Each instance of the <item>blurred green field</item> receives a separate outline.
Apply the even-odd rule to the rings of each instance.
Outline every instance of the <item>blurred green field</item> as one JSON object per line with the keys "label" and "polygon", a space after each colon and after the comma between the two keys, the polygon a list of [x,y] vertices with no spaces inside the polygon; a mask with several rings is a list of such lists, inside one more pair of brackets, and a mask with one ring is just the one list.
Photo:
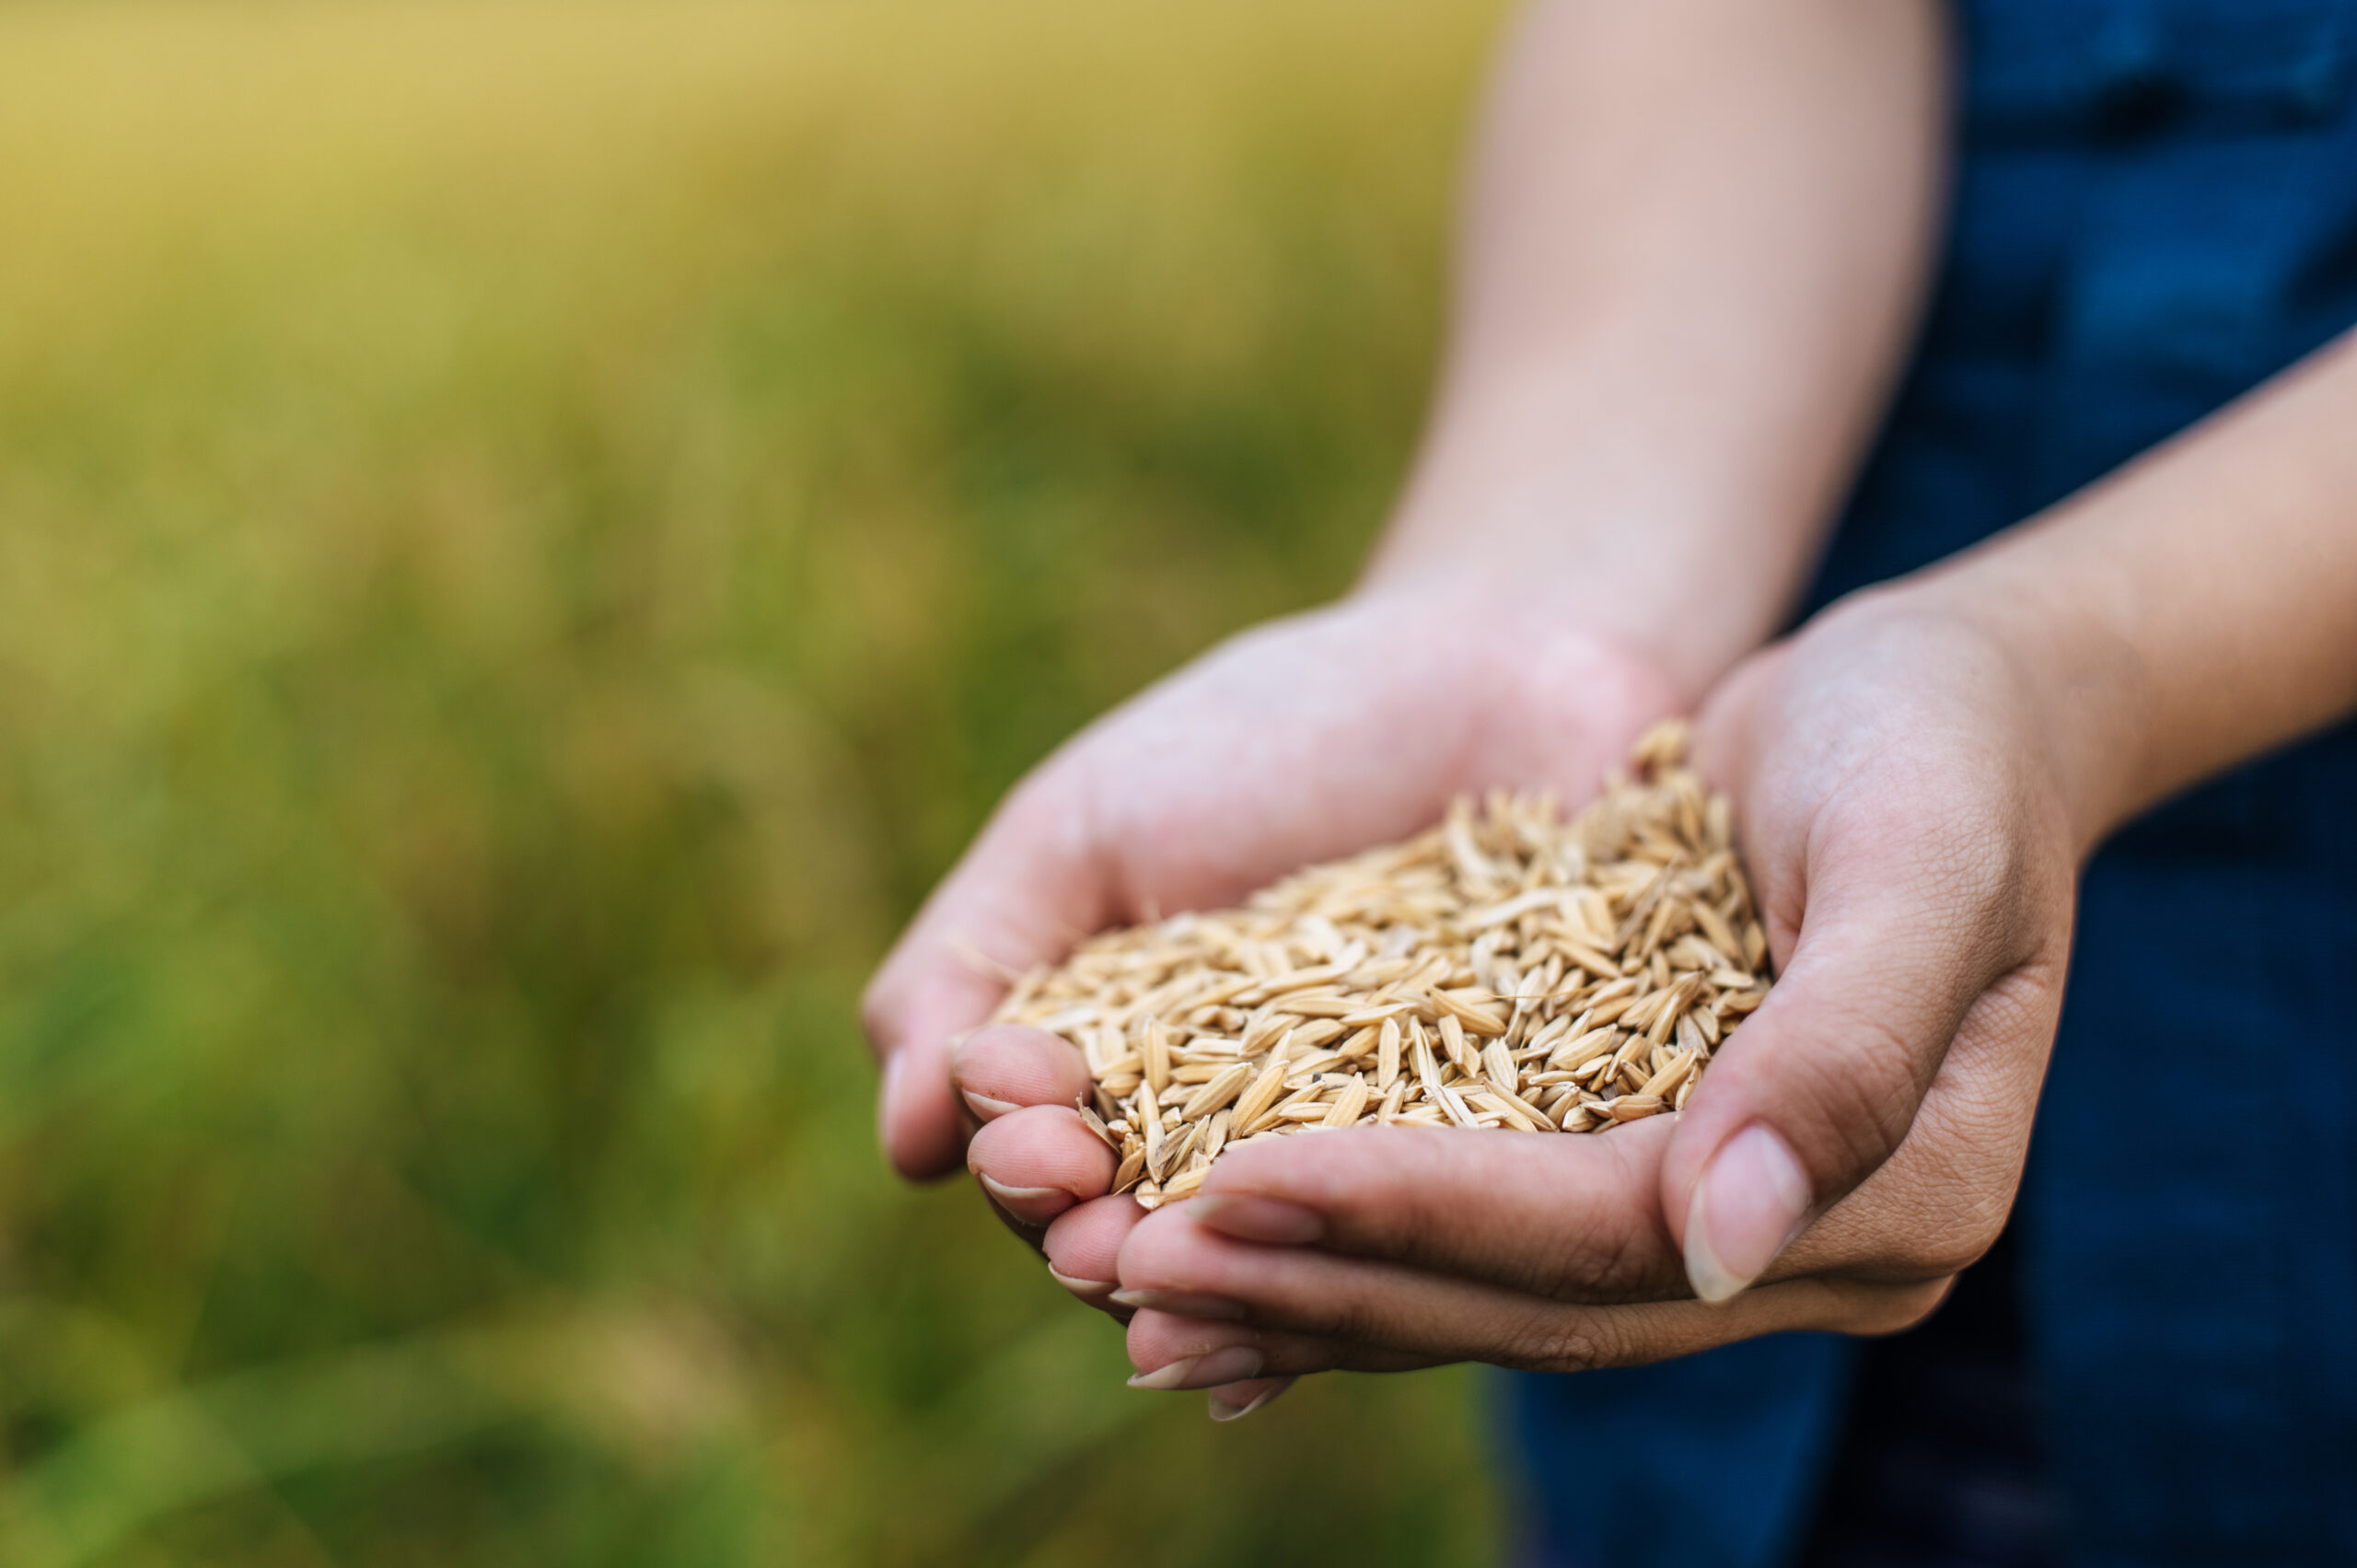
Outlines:
{"label": "blurred green field", "polygon": [[853,1002],[867,966],[1007,782],[1083,720],[1232,628],[1339,588],[1399,473],[1434,346],[1449,185],[1495,7],[1422,0],[1203,0],[1180,7],[1025,0],[92,2],[0,6],[0,1564],[1019,1564],[1490,1562],[1500,1537],[1470,1379],[1329,1380],[1234,1428],[1209,1425],[1196,1400],[1126,1391],[1116,1332],[1067,1303],[965,1191],[900,1189],[875,1156]]}

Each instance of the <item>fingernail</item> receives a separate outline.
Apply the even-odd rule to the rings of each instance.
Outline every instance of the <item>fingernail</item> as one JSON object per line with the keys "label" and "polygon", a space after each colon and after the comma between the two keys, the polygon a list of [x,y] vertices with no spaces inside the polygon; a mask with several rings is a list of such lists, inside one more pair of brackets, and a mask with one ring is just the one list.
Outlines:
{"label": "fingernail", "polygon": [[987,1122],[1000,1116],[1019,1109],[1015,1103],[982,1096],[969,1090],[960,1090],[962,1098],[980,1121]]}
{"label": "fingernail", "polygon": [[1260,1352],[1255,1346],[1239,1344],[1174,1361],[1152,1372],[1135,1375],[1127,1379],[1130,1388],[1162,1391],[1214,1387],[1258,1377],[1266,1364]]}
{"label": "fingernail", "polygon": [[1053,1279],[1070,1293],[1083,1299],[1092,1301],[1104,1299],[1111,1295],[1117,1288],[1115,1282],[1086,1279],[1064,1274],[1050,1264],[1049,1272]]}
{"label": "fingernail", "polygon": [[1019,1187],[1001,1183],[986,1176],[977,1173],[978,1181],[993,1198],[1003,1204],[1036,1202],[1056,1196],[1071,1196],[1061,1188],[1048,1187]]}
{"label": "fingernail", "polygon": [[1812,1203],[1809,1180],[1789,1146],[1771,1128],[1755,1122],[1724,1143],[1708,1164],[1691,1199],[1685,1234],[1685,1260],[1691,1286],[1704,1302],[1724,1303],[1754,1283],[1792,1240]]}
{"label": "fingernail", "polygon": [[1247,1194],[1216,1193],[1198,1195],[1188,1211],[1195,1221],[1231,1237],[1271,1244],[1306,1245],[1322,1240],[1326,1228],[1322,1215],[1299,1204]]}
{"label": "fingernail", "polygon": [[1293,1385],[1295,1379],[1288,1376],[1275,1382],[1258,1395],[1240,1406],[1232,1404],[1218,1392],[1213,1392],[1208,1399],[1208,1412],[1213,1422],[1230,1422],[1248,1416],[1275,1400]]}
{"label": "fingernail", "polygon": [[1152,1309],[1178,1316],[1209,1319],[1239,1320],[1245,1317],[1245,1307],[1232,1300],[1209,1295],[1161,1289],[1136,1289],[1113,1291],[1109,1298],[1115,1304],[1135,1309]]}

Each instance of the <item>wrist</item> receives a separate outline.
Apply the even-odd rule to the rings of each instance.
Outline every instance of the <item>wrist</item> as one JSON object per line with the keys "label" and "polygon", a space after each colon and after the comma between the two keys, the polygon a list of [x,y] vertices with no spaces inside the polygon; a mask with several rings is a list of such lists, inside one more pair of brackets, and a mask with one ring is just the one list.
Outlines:
{"label": "wrist", "polygon": [[1648,708],[1645,723],[1669,713],[1690,713],[1699,705],[1718,674],[1739,658],[1743,649],[1704,650],[1674,635],[1674,614],[1655,613],[1642,593],[1608,587],[1599,574],[1573,565],[1557,572],[1515,572],[1478,559],[1400,565],[1369,573],[1349,591],[1345,602],[1413,635],[1437,634],[1486,646],[1500,672],[1516,667],[1515,687],[1556,666],[1563,672],[1606,672],[1616,692],[1640,693]]}
{"label": "wrist", "polygon": [[1836,499],[1829,484],[1808,482],[1821,465],[1786,463],[1804,476],[1761,464],[1740,439],[1711,440],[1630,412],[1644,401],[1642,389],[1589,377],[1549,377],[1458,389],[1444,399],[1392,517],[1365,569],[1357,592],[1497,596],[1594,628],[1641,653],[1678,689],[1681,706],[1693,707],[1732,667],[1775,634],[1792,611]]}
{"label": "wrist", "polygon": [[1935,621],[1976,641],[2002,674],[2025,740],[2068,822],[2075,852],[2082,860],[2143,803],[2138,782],[2145,775],[2153,738],[2153,704],[2142,660],[2103,611],[2099,597],[2065,583],[2038,579],[2003,560],[1968,559],[1872,593],[1899,613]]}
{"label": "wrist", "polygon": [[1600,528],[1566,510],[1545,518],[1457,512],[1444,527],[1423,525],[1418,514],[1403,513],[1349,594],[1354,601],[1431,607],[1439,622],[1474,632],[1492,627],[1547,625],[1577,631],[1644,668],[1662,684],[1667,707],[1690,712],[1728,670],[1768,640],[1787,610],[1782,585],[1762,591],[1759,573],[1729,573],[1713,557],[1712,541],[1727,531],[1700,526]]}
{"label": "wrist", "polygon": [[[1577,793],[1593,787],[1597,774],[1619,761],[1640,734],[1666,714],[1692,713],[1698,697],[1667,676],[1650,648],[1588,617],[1566,611],[1560,598],[1470,572],[1387,578],[1367,584],[1313,616],[1329,621],[1344,638],[1378,644],[1444,677],[1439,703],[1459,709],[1476,734],[1524,736],[1537,753],[1551,754],[1570,736],[1582,737],[1577,767],[1530,774]],[[1512,782],[1504,774],[1483,783]]]}

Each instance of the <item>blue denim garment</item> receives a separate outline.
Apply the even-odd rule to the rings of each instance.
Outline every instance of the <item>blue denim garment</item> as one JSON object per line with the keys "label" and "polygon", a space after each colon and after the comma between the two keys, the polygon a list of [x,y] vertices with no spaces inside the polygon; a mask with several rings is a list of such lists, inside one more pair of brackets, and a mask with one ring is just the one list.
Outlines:
{"label": "blue denim garment", "polygon": [[[2357,1563],[2357,1015],[2345,1000],[2357,961],[2357,729],[2346,725],[2165,805],[2116,836],[2088,869],[2066,1008],[2017,1212],[2027,1346],[2068,1561],[2089,1565]],[[1923,340],[1820,575],[1814,602],[1922,566],[2037,511],[2204,416],[2357,321],[2357,0],[1968,0],[1961,6],[1960,161],[1942,270]],[[1837,1338],[1793,1335],[1632,1372],[1506,1378],[1505,1415],[1526,1469],[1533,1562],[1622,1568],[1762,1568],[1790,1561],[1809,1519],[1859,1351]]]}

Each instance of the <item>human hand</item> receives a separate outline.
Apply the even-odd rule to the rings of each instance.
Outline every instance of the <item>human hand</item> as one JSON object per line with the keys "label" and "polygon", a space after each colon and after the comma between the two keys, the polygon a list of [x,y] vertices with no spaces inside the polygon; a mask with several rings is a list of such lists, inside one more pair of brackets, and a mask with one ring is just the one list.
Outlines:
{"label": "human hand", "polygon": [[[1492,588],[1481,594],[1378,592],[1244,633],[1092,726],[1021,783],[913,923],[870,986],[865,1009],[869,1037],[888,1063],[879,1116],[883,1144],[901,1173],[923,1179],[953,1169],[977,1121],[970,1160],[1000,1214],[1039,1245],[1044,1225],[1073,1210],[1065,1234],[1118,1236],[1140,1212],[1129,1198],[1105,1199],[1114,1167],[1072,1108],[1088,1084],[1079,1055],[1057,1037],[1029,1030],[984,1030],[959,1051],[963,1099],[950,1080],[950,1046],[982,1022],[1004,991],[1003,974],[1061,958],[1078,938],[1117,923],[1232,900],[1301,865],[1414,830],[1438,817],[1452,796],[1495,782],[1585,788],[1678,693],[1615,644]],[[1103,1302],[1114,1275],[1092,1252],[1086,1264],[1054,1264],[1084,1298]]]}
{"label": "human hand", "polygon": [[[1118,1303],[1137,1307],[1129,1348],[1147,1387],[1179,1388],[1340,1367],[1387,1369],[1462,1358],[1554,1369],[1649,1361],[1784,1329],[1887,1331],[1919,1319],[1999,1232],[2010,1205],[2059,1009],[2081,840],[2027,672],[2005,646],[1918,596],[1890,592],[1849,603],[1736,671],[1712,699],[1698,726],[1698,763],[1735,795],[1780,981],[1723,1049],[1684,1112],[1585,1138],[1380,1127],[1235,1150],[1212,1168],[1197,1199],[1146,1215],[1094,1203],[1052,1224],[1046,1245],[1063,1273],[1119,1281]],[[994,1074],[1045,1058],[1033,1041],[976,1040]],[[1011,1136],[976,1152],[979,1169],[1018,1152]]]}

